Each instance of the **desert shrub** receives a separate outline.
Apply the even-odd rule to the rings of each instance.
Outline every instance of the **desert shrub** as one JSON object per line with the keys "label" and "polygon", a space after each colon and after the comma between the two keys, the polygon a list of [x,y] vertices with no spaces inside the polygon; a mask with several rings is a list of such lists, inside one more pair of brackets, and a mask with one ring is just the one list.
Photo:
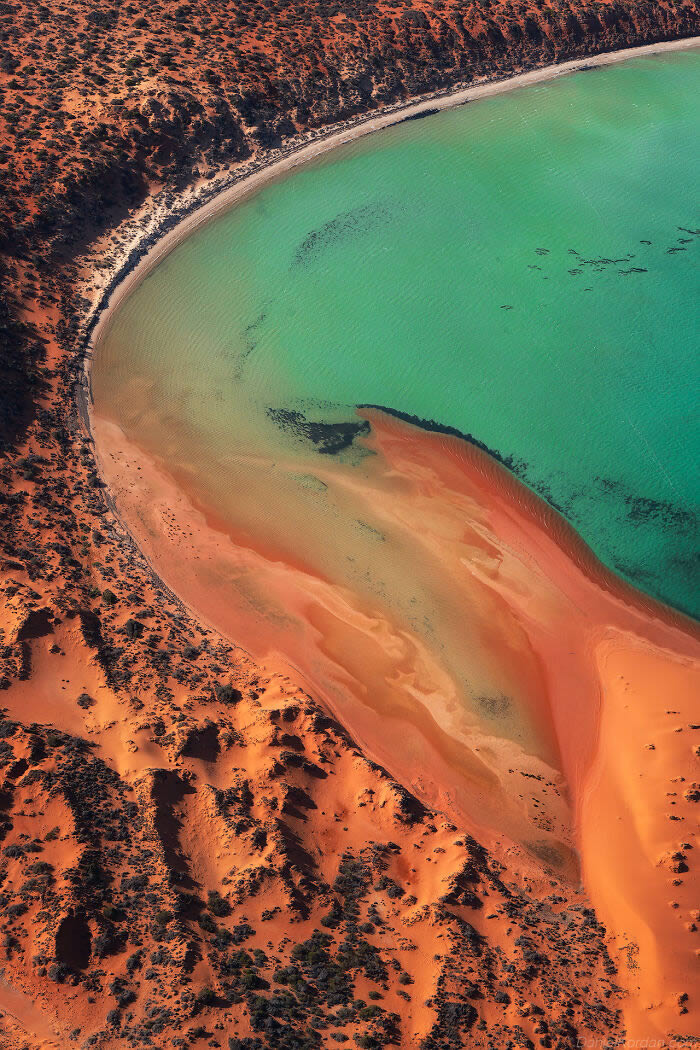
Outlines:
{"label": "desert shrub", "polygon": [[134,640],[138,639],[142,636],[145,629],[144,625],[139,621],[129,617],[124,626],[124,631],[128,638]]}
{"label": "desert shrub", "polygon": [[230,914],[231,909],[228,901],[223,898],[218,891],[209,891],[208,896],[208,907],[211,912],[218,917],[222,917]]}
{"label": "desert shrub", "polygon": [[248,923],[244,922],[234,926],[231,932],[233,944],[239,944],[255,934],[255,931]]}
{"label": "desert shrub", "polygon": [[217,700],[223,703],[234,703],[242,700],[242,693],[230,683],[217,683],[214,688],[215,695]]}
{"label": "desert shrub", "polygon": [[212,933],[216,933],[218,929],[210,914],[203,912],[198,918],[199,925],[207,932]]}
{"label": "desert shrub", "polygon": [[196,1002],[199,1006],[206,1006],[214,1004],[216,1001],[216,993],[209,987],[206,986],[197,993]]}
{"label": "desert shrub", "polygon": [[53,865],[45,861],[37,861],[28,866],[27,871],[29,873],[39,875],[50,875],[53,871]]}

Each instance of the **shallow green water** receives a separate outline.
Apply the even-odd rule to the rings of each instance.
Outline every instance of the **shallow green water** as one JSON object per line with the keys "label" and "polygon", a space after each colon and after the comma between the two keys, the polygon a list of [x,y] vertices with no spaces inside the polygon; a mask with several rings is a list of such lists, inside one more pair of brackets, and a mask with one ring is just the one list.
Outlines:
{"label": "shallow green water", "polygon": [[603,562],[653,596],[697,616],[698,423],[697,166],[700,138],[700,54],[687,52],[588,71],[395,127],[343,148],[279,181],[195,234],[165,261],[122,306],[95,360],[93,379],[97,406],[117,416],[131,437],[157,446],[210,480],[212,499],[233,500],[230,463],[236,454],[301,446],[311,465],[319,452],[298,420],[278,410],[302,412],[307,420],[352,419],[354,404],[378,404],[469,433],[510,461],[517,474],[566,516]]}

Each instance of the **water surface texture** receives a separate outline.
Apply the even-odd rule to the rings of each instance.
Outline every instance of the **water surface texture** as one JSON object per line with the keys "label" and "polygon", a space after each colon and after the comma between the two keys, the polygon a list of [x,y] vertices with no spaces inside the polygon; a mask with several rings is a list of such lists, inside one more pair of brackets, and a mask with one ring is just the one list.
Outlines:
{"label": "water surface texture", "polygon": [[[563,514],[606,565],[654,597],[697,616],[697,336],[697,258],[700,224],[693,190],[700,138],[700,56],[686,52],[595,69],[394,127],[338,150],[277,182],[191,236],[124,302],[96,356],[93,379],[97,409],[114,418],[131,438],[187,470],[205,502],[257,535],[285,545],[312,506],[326,505],[326,548],[313,556],[318,570],[337,578],[339,559],[350,554],[349,520],[317,477],[316,465],[363,471],[362,430],[313,425],[357,421],[354,405],[378,405],[469,434],[499,455],[525,483]],[[356,562],[352,573],[376,594],[384,584]],[[248,466],[257,471],[255,508],[247,505]],[[261,475],[266,473],[274,511],[260,494]]]}

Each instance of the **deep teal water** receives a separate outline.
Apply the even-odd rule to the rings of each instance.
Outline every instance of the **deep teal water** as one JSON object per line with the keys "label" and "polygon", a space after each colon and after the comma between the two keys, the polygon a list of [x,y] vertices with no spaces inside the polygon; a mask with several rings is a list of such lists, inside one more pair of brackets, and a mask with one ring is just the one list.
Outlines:
{"label": "deep teal water", "polygon": [[231,448],[305,446],[310,459],[323,454],[300,421],[352,420],[354,405],[377,404],[470,434],[501,456],[521,479],[565,516],[605,564],[650,595],[698,616],[698,316],[700,55],[689,51],[592,70],[400,125],[345,147],[274,183],[189,238],[125,301],[96,357],[93,379],[98,408],[106,407],[137,440],[156,441],[154,423],[171,433],[167,449],[214,477]]}

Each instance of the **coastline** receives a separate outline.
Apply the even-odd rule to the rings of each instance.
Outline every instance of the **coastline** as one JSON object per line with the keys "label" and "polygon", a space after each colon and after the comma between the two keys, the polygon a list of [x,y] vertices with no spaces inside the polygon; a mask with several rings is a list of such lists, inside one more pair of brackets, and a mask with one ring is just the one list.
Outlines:
{"label": "coastline", "polygon": [[[663,723],[662,713],[691,722],[692,704],[687,653],[672,665],[680,700],[675,711],[661,712],[664,677],[668,672],[668,654],[674,647],[660,624],[661,636],[638,654],[633,632],[628,620],[615,624],[602,622],[585,638],[586,671],[596,668],[598,693],[590,707],[598,706],[586,730],[591,767],[582,759],[582,736],[570,729],[570,753],[576,757],[571,767],[579,784],[574,797],[585,885],[594,904],[603,917],[622,959],[629,939],[640,942],[644,973],[650,974],[642,993],[650,1001],[660,987],[669,1003],[676,988],[683,987],[690,964],[687,952],[679,956],[673,943],[664,943],[669,934],[665,910],[648,904],[663,899],[666,875],[658,859],[677,846],[655,793],[653,778],[647,782],[647,751],[663,741],[653,761],[655,778],[671,784],[679,770],[687,769],[687,741],[678,728]],[[375,117],[363,118],[348,129],[332,130],[241,177],[174,221],[163,237],[155,239],[127,268],[123,281],[118,276],[94,318],[87,347],[95,346],[123,297],[193,230],[279,175],[341,144],[429,110],[434,111],[592,66],[588,58],[450,93],[438,108],[432,96]],[[163,533],[154,532],[151,552],[121,515],[115,488],[102,489],[120,525],[142,551],[159,579],[157,544],[165,538],[166,514],[161,519]],[[700,46],[700,40],[696,39],[631,49],[596,58],[596,66],[663,51]],[[505,535],[504,553],[518,549],[522,508],[511,508],[503,501],[497,513]],[[365,752],[373,757],[372,738],[379,739],[368,714],[362,711],[362,721],[335,713],[356,735]],[[547,536],[546,521],[537,521],[533,512],[530,533],[534,538],[533,550],[540,550],[540,544],[561,545],[565,561],[567,553],[559,537]],[[637,913],[630,909],[618,920],[619,886],[633,881],[638,890]],[[629,708],[631,697],[648,715],[638,733],[621,749],[618,742],[630,736]],[[628,1006],[628,1024],[641,1036],[650,1022],[634,999]],[[430,784],[429,775],[421,778],[416,744],[414,783],[404,769],[398,771],[420,798]],[[621,838],[613,819],[626,810],[635,816]],[[221,632],[221,624],[203,614],[197,602],[183,599],[195,615]],[[564,648],[561,635],[543,627],[540,638],[557,648]],[[96,436],[88,386],[84,406],[90,434]],[[401,452],[404,439],[394,438],[390,423],[384,425],[385,440]],[[616,791],[622,800],[604,823],[608,798]],[[487,475],[504,470],[492,452],[485,467]],[[449,811],[450,795],[428,799],[442,811]],[[670,1007],[656,1022],[660,1033],[671,1024]],[[690,906],[691,879],[679,895],[686,911]],[[624,855],[609,856],[611,841],[625,844]],[[328,621],[316,620],[318,632],[326,630],[332,608],[319,600],[318,605],[330,611]],[[434,772],[436,758],[423,756],[424,769]],[[508,598],[515,609],[520,600],[515,586]],[[524,623],[531,614],[524,604],[517,611]],[[649,795],[637,797],[637,784],[648,787]],[[85,355],[85,380],[89,384],[90,357]],[[561,709],[562,725],[575,708]],[[143,515],[152,515],[153,505],[146,499]],[[209,550],[215,551],[222,539],[213,536]],[[631,972],[624,981],[631,990],[636,978]],[[338,653],[343,639],[340,634],[333,639]],[[186,512],[194,518],[201,509],[188,507]],[[571,682],[577,681],[578,669],[572,665]],[[182,582],[180,576],[171,572],[165,578]],[[279,593],[284,594],[289,580],[282,580]],[[187,497],[174,480],[172,490]],[[659,955],[669,971],[655,965]],[[399,717],[393,727],[398,734],[402,729]],[[636,673],[641,666],[646,673],[646,679]],[[556,625],[564,632],[564,619]],[[202,520],[203,531],[211,524]],[[287,665],[281,672],[296,670]],[[497,485],[490,493],[497,497]]]}
{"label": "coastline", "polygon": [[[331,194],[329,183],[368,159],[366,198],[386,195],[407,218],[421,214],[424,237],[393,238],[400,265],[416,245],[416,271],[395,274],[425,322],[427,346],[443,299],[464,290],[469,314],[483,259],[515,291],[528,229],[552,236],[548,281],[559,273],[561,233],[616,257],[617,229],[660,240],[686,206],[700,40],[700,0],[641,5],[634,0],[561,6],[349,5],[339,14],[303,3],[268,11],[215,0],[189,8],[47,3],[39,14],[23,2],[0,15],[12,45],[0,77],[7,102],[1,123],[0,353],[0,766],[4,941],[0,975],[0,1047],[252,1046],[419,1045],[691,1043],[700,1030],[698,868],[700,634],[689,640],[600,582],[566,522],[536,494],[538,485],[573,518],[579,510],[533,470],[548,429],[518,430],[513,450],[486,408],[446,414],[465,434],[440,430],[440,398],[412,398],[402,365],[416,325],[396,327],[396,384],[347,387],[347,409],[274,415],[295,318],[267,302],[278,274],[296,314],[303,351],[314,300],[290,290],[276,198],[312,182],[298,218],[318,230],[366,192],[351,179]],[[241,350],[275,332],[253,404],[223,383],[235,340],[220,339],[220,373],[185,317],[190,300],[207,322],[249,274],[253,249],[266,317],[242,339]],[[638,171],[636,116],[664,136],[649,194],[629,193],[597,228],[579,204]],[[199,274],[159,293],[183,259],[271,203],[269,236],[223,259],[220,286],[203,250]],[[458,168],[478,180],[481,132],[504,113],[524,117],[527,148],[500,174],[513,142],[504,120],[481,195],[461,189]],[[498,351],[516,402],[526,393],[503,349],[521,317],[499,312],[486,305],[484,359],[469,370],[486,381]],[[547,452],[548,469],[568,448],[585,450],[589,427],[576,392],[589,350],[572,339],[568,388],[582,427]],[[325,341],[316,386],[328,397],[328,346],[345,344],[362,296],[339,283],[338,338]],[[209,417],[211,391],[221,390],[220,474],[188,440]],[[164,384],[148,382],[137,351],[150,315],[163,337]],[[410,195],[431,140],[440,175],[456,189],[448,210],[428,183]],[[679,317],[673,285],[657,284],[649,321]],[[614,340],[613,352],[640,382],[642,339]],[[357,259],[372,264],[363,231],[393,212],[359,212]],[[510,231],[488,221],[499,184],[510,197]],[[466,264],[432,271],[453,230]],[[671,257],[668,280],[690,288],[692,255]],[[525,271],[519,302],[558,298]],[[200,373],[182,401],[170,382],[189,361]],[[519,93],[523,74],[576,77]],[[392,403],[425,415],[413,422],[358,401]],[[469,351],[479,332],[467,316],[452,343]],[[473,110],[456,94],[483,87],[496,95]],[[616,417],[628,393],[622,389],[596,399]],[[129,331],[123,324],[144,295],[153,305]],[[584,308],[579,330],[594,345],[592,313]],[[317,250],[290,278],[313,278]],[[331,147],[375,129],[380,116],[383,136]],[[647,292],[653,276],[619,280]],[[255,380],[254,350],[239,375]],[[563,150],[546,156],[556,126]],[[369,378],[378,344],[370,331]],[[527,155],[542,175],[526,179]]]}
{"label": "coastline", "polygon": [[[670,51],[700,48],[700,36],[648,45],[560,63],[436,95],[432,94],[345,122],[339,130],[335,125],[319,133],[313,140],[289,145],[258,161],[244,163],[221,187],[206,186],[203,200],[197,197],[188,202],[185,211],[169,213],[159,228],[150,232],[128,255],[110,281],[89,323],[82,384],[78,387],[78,409],[85,428],[95,442],[97,429],[90,383],[91,353],[87,352],[98,344],[119,304],[172,251],[194,231],[279,176],[343,144],[349,143],[371,132],[522,87],[532,86],[570,73]],[[525,494],[527,503],[535,501],[534,517],[542,517],[539,526],[552,529],[557,545],[580,571],[601,586],[618,605],[626,599],[644,615],[667,624],[684,634],[697,635],[697,623],[692,617],[645,594],[606,568],[557,508],[553,507],[514,474],[508,459],[473,436],[429,420],[418,419],[382,405],[358,405],[357,414],[378,413],[422,430],[427,438],[436,433],[468,443],[509,479],[508,487]],[[157,550],[144,550],[143,535],[139,537],[121,514],[97,447],[95,461],[103,485],[102,496],[126,537],[142,551],[155,579],[179,602],[216,631],[222,626],[209,616],[201,605],[178,593],[157,568]],[[193,496],[161,462],[160,467],[187,503]],[[231,639],[257,661],[262,657],[224,629]],[[217,517],[195,501],[195,509],[211,524]],[[285,670],[305,677],[299,668],[285,660]],[[214,529],[230,540],[225,525],[216,522]],[[545,515],[536,513],[539,504]],[[140,450],[145,462],[148,454]]]}
{"label": "coastline", "polygon": [[172,251],[193,232],[218,215],[257,191],[274,179],[332,150],[376,131],[520,88],[537,85],[568,74],[662,53],[700,48],[700,37],[688,37],[574,59],[503,77],[485,79],[479,83],[428,94],[370,112],[291,141],[268,154],[245,161],[219,180],[196,188],[193,196],[182,195],[171,208],[156,216],[155,226],[143,235],[116,264],[88,317],[83,342],[88,403],[92,401],[90,390],[89,361],[92,352],[109,325],[110,317],[124,298]]}
{"label": "coastline", "polygon": [[[83,335],[82,366],[75,387],[77,416],[87,435],[94,441],[95,431],[91,376],[92,355],[120,303],[174,250],[193,232],[278,177],[336,148],[376,131],[520,88],[546,82],[567,74],[614,64],[635,58],[700,47],[700,37],[689,37],[591,55],[503,77],[488,78],[476,84],[428,94],[350,119],[289,143],[260,158],[254,157],[240,164],[219,181],[186,189],[170,208],[156,209],[153,228],[143,231],[144,218],[138,214],[127,219],[120,229],[135,221],[138,228],[128,249],[118,260],[88,315]],[[408,419],[388,407],[366,405],[357,409],[375,408],[430,431],[448,432],[473,444],[507,469],[509,465],[498,452],[489,448],[471,435],[464,435],[431,421]],[[96,466],[103,485],[102,497],[130,541],[137,543],[127,524],[120,518],[96,455]],[[695,620],[678,610],[669,610],[683,622],[695,626]],[[596,565],[601,563],[572,529]],[[182,601],[177,594],[161,580],[174,599]],[[649,598],[649,602],[663,610],[670,608]]]}
{"label": "coastline", "polygon": [[[166,232],[160,238],[157,231],[150,233],[112,279],[103,298],[103,306],[94,314],[87,345],[93,348],[105,332],[119,303],[172,251],[195,230],[280,175],[339,146],[374,131],[475,100],[553,79],[564,74],[667,51],[700,47],[700,37],[617,51],[598,57],[593,67],[590,59],[578,59],[447,93],[438,100],[431,95],[357,120],[339,130],[332,127],[313,140],[281,151],[282,155],[259,163],[253,172],[233,175],[233,182],[201,200],[192,200],[186,213],[166,217]],[[616,605],[636,607],[640,616],[659,621],[677,631],[697,637],[697,623],[691,617],[645,594],[606,568],[563,515],[514,474],[508,459],[473,436],[430,420],[418,419],[384,405],[356,405],[359,416],[377,414],[421,430],[426,440],[438,434],[465,443],[487,460],[489,473],[500,473],[522,513],[527,504],[535,528],[547,532],[576,569],[602,588]],[[143,553],[155,579],[177,600],[211,628],[222,632],[258,662],[266,662],[262,653],[208,611],[204,591],[200,591],[200,600],[176,591],[176,576],[160,570],[158,542],[144,544],[144,532],[132,529],[134,506],[125,517],[120,511],[117,488],[110,483],[101,452],[96,446],[95,455],[104,500],[128,539]],[[167,476],[174,502],[180,495],[187,506],[187,517],[193,510],[226,544],[237,543],[225,523],[194,497],[180,479],[162,461],[156,470]],[[100,425],[111,426],[110,421],[95,415],[90,386],[91,354],[85,353],[84,383],[79,390],[78,404],[82,420],[94,442]],[[299,667],[287,658],[282,660],[284,672],[299,676],[307,689],[319,689]],[[143,463],[145,474],[153,476],[149,455],[126,440],[133,462]],[[118,474],[122,498],[125,491],[125,475]],[[113,455],[119,442],[110,441],[106,447]]]}

